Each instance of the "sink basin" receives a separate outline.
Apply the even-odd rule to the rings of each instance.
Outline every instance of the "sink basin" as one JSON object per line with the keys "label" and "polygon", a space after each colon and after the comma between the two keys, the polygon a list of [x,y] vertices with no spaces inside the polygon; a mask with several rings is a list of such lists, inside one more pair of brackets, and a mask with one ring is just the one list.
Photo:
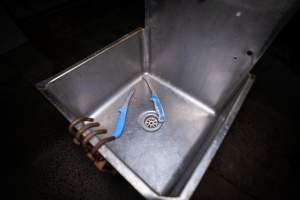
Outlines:
{"label": "sink basin", "polygon": [[[124,102],[130,90],[134,87],[135,93],[129,105],[126,126],[122,137],[102,146],[98,151],[132,186],[146,198],[153,199],[189,199],[200,181],[219,147],[253,83],[254,79],[249,73],[254,64],[262,54],[280,18],[275,15],[280,9],[276,7],[269,7],[267,12],[260,12],[258,3],[253,2],[252,7],[242,8],[234,1],[227,2],[211,1],[197,1],[192,0],[187,3],[180,1],[164,1],[148,0],[146,4],[146,27],[138,29],[57,75],[37,84],[38,88],[51,103],[70,121],[83,116],[93,118],[108,130],[108,136],[112,133],[119,115],[118,110]],[[165,111],[166,120],[154,131],[145,130],[146,124],[142,117],[148,113],[153,113],[154,108],[150,99],[150,91],[143,78],[147,76],[158,95]],[[96,145],[102,136],[95,136],[90,141],[90,145]],[[254,23],[257,16],[262,14],[266,16],[258,23]],[[290,0],[289,5],[294,1]]]}
{"label": "sink basin", "polygon": [[[144,29],[140,29],[126,36],[116,43],[75,65],[58,75],[42,82],[37,85],[40,90],[61,112],[67,119],[71,121],[81,116],[87,116],[93,118],[108,130],[109,135],[113,132],[119,115],[118,110],[124,102],[130,90],[134,87],[135,93],[130,103],[127,118],[127,123],[122,137],[101,147],[99,151],[104,157],[109,162],[139,191],[147,198],[159,198],[184,196],[183,200],[192,193],[188,191],[196,187],[199,180],[204,173],[225,135],[243,100],[251,87],[253,80],[252,76],[247,76],[240,88],[227,105],[219,112],[164,79],[144,70],[141,64],[142,58],[141,49]],[[139,120],[140,116],[146,112],[155,110],[150,99],[150,91],[143,77],[147,76],[158,95],[165,111],[166,119],[159,130],[153,132],[145,130]],[[99,141],[96,136],[90,142],[93,146]],[[111,61],[121,54],[124,59]],[[122,73],[118,73],[118,69],[122,70]]]}
{"label": "sink basin", "polygon": [[123,162],[156,192],[163,195],[168,195],[190,164],[191,160],[195,157],[200,147],[204,145],[206,140],[209,136],[208,131],[212,126],[215,120],[215,113],[200,102],[196,100],[169,84],[154,76],[150,79],[153,84],[153,86],[157,92],[164,107],[167,118],[160,129],[154,132],[149,132],[144,130],[142,125],[138,122],[139,116],[146,111],[153,110],[153,106],[149,99],[150,95],[147,86],[141,77],[136,78],[123,90],[116,94],[116,98],[113,98],[103,110],[101,106],[91,116],[108,128],[108,132],[112,132],[118,115],[117,110],[121,105],[125,99],[129,89],[133,87],[136,89],[135,95],[130,105],[127,121],[128,121],[124,134],[121,139],[115,141],[107,145],[109,149],[117,155],[119,159]]}

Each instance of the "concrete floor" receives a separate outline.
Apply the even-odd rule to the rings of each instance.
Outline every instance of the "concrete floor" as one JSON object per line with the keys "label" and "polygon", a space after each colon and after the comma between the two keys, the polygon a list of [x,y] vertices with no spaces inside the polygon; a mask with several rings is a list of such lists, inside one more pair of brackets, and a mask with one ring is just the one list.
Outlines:
{"label": "concrete floor", "polygon": [[[54,12],[50,12],[39,16],[16,20],[19,27],[29,39],[27,42],[5,53],[0,55],[0,63],[4,71],[1,83],[2,94],[1,101],[2,105],[13,105],[13,108],[7,106],[3,109],[8,113],[9,121],[18,122],[14,135],[8,135],[7,145],[18,147],[16,152],[11,152],[6,156],[10,163],[10,170],[5,175],[9,177],[7,181],[8,187],[13,187],[16,193],[25,199],[79,199],[96,200],[103,199],[143,199],[122,177],[99,173],[91,162],[86,158],[81,149],[72,143],[72,139],[67,133],[68,122],[42,96],[34,87],[34,84],[59,72],[67,67],[106,45],[143,23],[143,15],[138,6],[125,8],[113,7],[109,10],[104,8],[99,11],[100,5],[95,1],[88,1],[64,7]],[[275,41],[252,71],[257,77],[256,82],[221,147],[192,198],[193,199],[285,199],[291,195],[293,177],[297,177],[293,169],[297,165],[295,161],[298,155],[296,134],[300,133],[296,118],[300,100],[299,95],[300,88],[299,63],[295,54],[297,45],[291,42],[293,37],[297,38],[299,33],[293,29],[297,20],[294,19]]]}

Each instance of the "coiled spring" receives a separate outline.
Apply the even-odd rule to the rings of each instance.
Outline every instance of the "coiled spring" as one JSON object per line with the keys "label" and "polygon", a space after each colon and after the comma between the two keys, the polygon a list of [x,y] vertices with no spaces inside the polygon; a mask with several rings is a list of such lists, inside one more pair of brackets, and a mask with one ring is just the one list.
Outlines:
{"label": "coiled spring", "polygon": [[93,138],[98,135],[107,133],[107,129],[94,129],[95,127],[99,127],[100,123],[96,122],[95,123],[93,118],[83,117],[82,117],[73,121],[69,126],[69,131],[74,138],[73,140],[75,144],[80,145],[85,149],[89,158],[95,161],[102,161],[105,159],[98,153],[98,149],[103,145],[109,142],[114,140],[116,138],[113,136],[111,136],[100,139],[98,137],[98,143],[93,146],[88,142]]}

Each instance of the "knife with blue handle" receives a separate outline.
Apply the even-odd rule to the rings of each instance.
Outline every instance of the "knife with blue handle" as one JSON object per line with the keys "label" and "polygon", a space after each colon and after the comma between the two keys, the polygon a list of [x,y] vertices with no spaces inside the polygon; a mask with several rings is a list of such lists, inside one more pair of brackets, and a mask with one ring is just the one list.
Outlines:
{"label": "knife with blue handle", "polygon": [[163,122],[165,121],[165,115],[163,107],[157,94],[156,93],[147,77],[144,76],[143,78],[147,84],[150,90],[151,94],[150,100],[152,101],[156,112],[158,115],[158,121],[162,123]]}
{"label": "knife with blue handle", "polygon": [[125,127],[127,114],[128,110],[128,108],[130,101],[132,97],[136,90],[132,89],[129,94],[125,102],[121,108],[119,110],[120,115],[119,116],[116,124],[115,129],[112,134],[115,138],[120,138],[122,135]]}

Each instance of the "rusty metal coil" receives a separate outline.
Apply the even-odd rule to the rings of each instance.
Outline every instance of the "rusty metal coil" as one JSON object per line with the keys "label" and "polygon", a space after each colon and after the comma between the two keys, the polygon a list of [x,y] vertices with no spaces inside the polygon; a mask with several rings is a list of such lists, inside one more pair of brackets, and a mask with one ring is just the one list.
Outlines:
{"label": "rusty metal coil", "polygon": [[93,122],[94,120],[94,119],[86,117],[81,117],[79,118],[78,118],[71,122],[71,124],[70,124],[68,129],[70,133],[75,135],[77,131],[75,127],[77,127],[75,126],[81,123],[82,124],[85,122]]}
{"label": "rusty metal coil", "polygon": [[114,140],[116,138],[113,136],[111,136],[100,139],[98,137],[98,142],[95,146],[91,147],[88,142],[93,138],[98,135],[107,133],[107,129],[98,129],[94,130],[95,127],[99,127],[100,123],[96,122],[95,123],[93,118],[83,117],[81,117],[71,122],[68,129],[71,134],[74,137],[73,141],[78,145],[82,145],[82,146],[88,153],[88,157],[96,161],[103,160],[103,157],[98,153],[98,149],[103,145]]}

